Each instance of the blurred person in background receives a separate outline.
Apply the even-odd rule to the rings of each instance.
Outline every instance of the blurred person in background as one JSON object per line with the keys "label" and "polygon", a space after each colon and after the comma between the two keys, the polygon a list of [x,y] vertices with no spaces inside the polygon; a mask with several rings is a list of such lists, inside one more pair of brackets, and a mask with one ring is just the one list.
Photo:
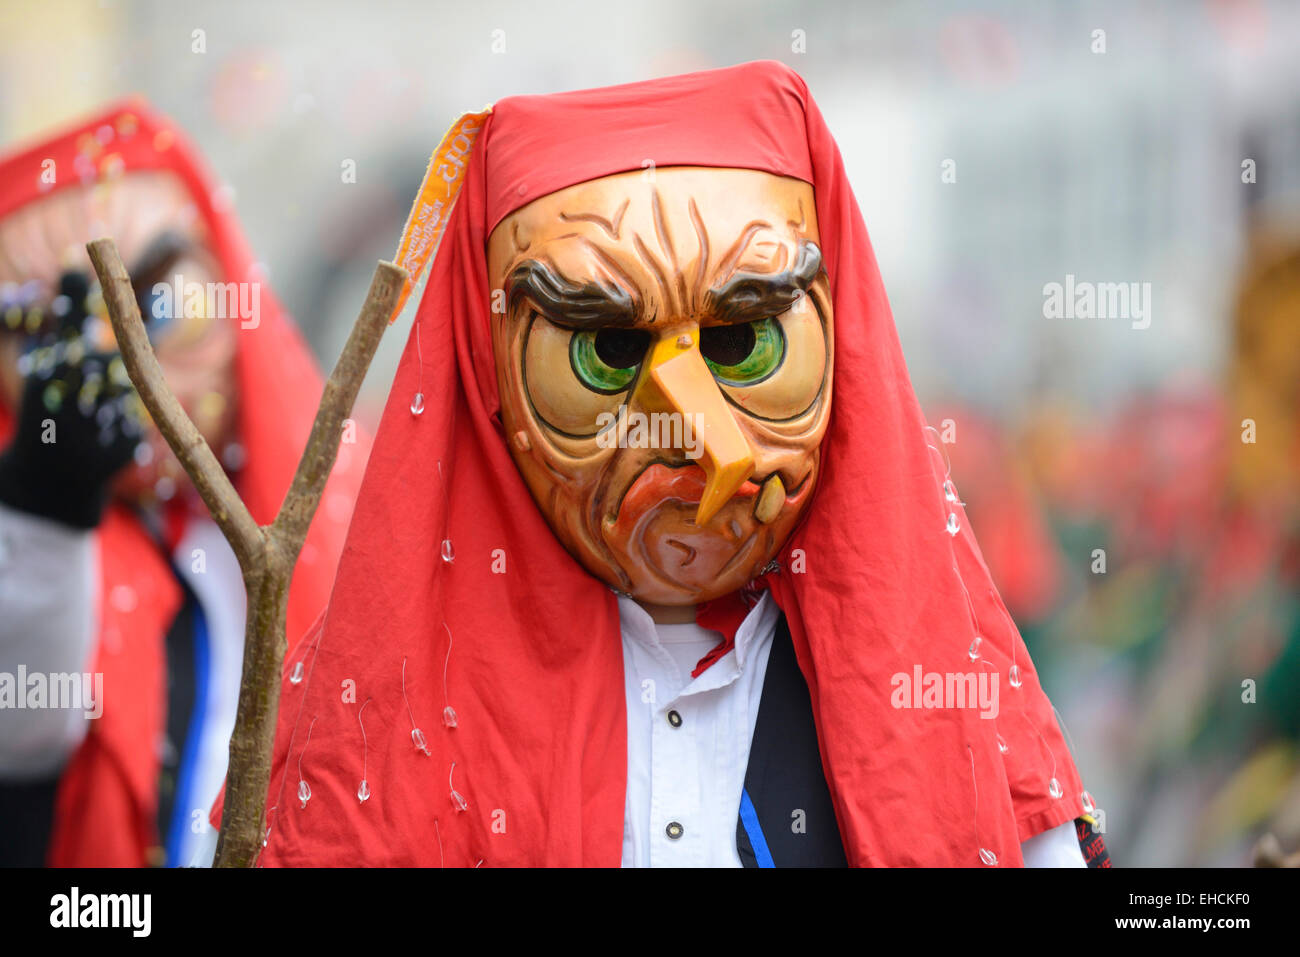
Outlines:
{"label": "blurred person in background", "polygon": [[[0,160],[0,704],[0,865],[67,866],[187,865],[202,844],[207,813],[224,777],[242,667],[245,597],[237,561],[169,448],[145,415],[117,354],[84,243],[104,235],[116,239],[168,383],[231,476],[256,521],[270,523],[280,506],[314,416],[323,383],[309,351],[270,293],[230,211],[229,190],[218,187],[180,131],[141,102],[127,101]],[[293,579],[287,634],[299,636],[324,607],[368,449],[354,432],[345,441]],[[55,698],[60,676],[74,676],[88,700],[73,703]]]}

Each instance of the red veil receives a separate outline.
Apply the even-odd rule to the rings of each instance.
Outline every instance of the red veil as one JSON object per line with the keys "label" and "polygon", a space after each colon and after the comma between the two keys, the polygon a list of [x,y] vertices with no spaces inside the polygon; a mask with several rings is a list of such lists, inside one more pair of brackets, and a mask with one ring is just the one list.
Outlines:
{"label": "red veil", "polygon": [[[91,670],[104,673],[105,708],[69,765],[60,786],[50,863],[57,866],[138,866],[146,863],[155,837],[158,747],[165,716],[164,636],[180,604],[180,591],[164,557],[132,512],[115,505],[98,530],[100,634]],[[33,201],[67,186],[111,181],[116,174],[165,169],[180,177],[208,229],[208,239],[227,283],[255,279],[254,260],[232,212],[217,191],[217,184],[183,134],[139,99],[122,101],[43,141],[0,158],[0,220]],[[235,366],[239,399],[237,433],[247,458],[236,483],[255,520],[265,524],[275,518],[311,426],[323,383],[309,349],[266,288],[261,289],[259,325],[239,329]],[[313,525],[294,577],[288,611],[289,635],[301,635],[326,604],[344,537],[349,509],[364,466],[366,442],[343,446],[321,510]],[[14,413],[0,402],[0,443],[8,442]],[[43,182],[49,169],[55,172],[54,183]]]}
{"label": "red veil", "polygon": [[[849,861],[853,865],[962,865],[1021,864],[1020,841],[1081,815],[1080,779],[1024,646],[991,581],[960,507],[945,501],[942,464],[911,387],[871,247],[835,143],[802,78],[779,62],[762,62],[640,83],[548,96],[511,97],[495,104],[475,150],[417,314],[372,453],[324,622],[288,662],[271,782],[265,865],[619,865],[622,846],[627,753],[623,666],[615,595],[566,554],[530,497],[504,444],[489,328],[490,300],[484,248],[491,228],[512,210],[555,190],[589,179],[654,164],[747,167],[801,178],[814,185],[821,239],[835,310],[835,396],[816,499],[766,581],[789,620],[798,660],[809,685],[824,767]],[[971,708],[895,709],[890,676],[925,672],[997,672],[1001,712],[990,721]],[[411,411],[417,391],[426,398],[423,413]],[[1013,665],[1021,686],[1008,686]]]}

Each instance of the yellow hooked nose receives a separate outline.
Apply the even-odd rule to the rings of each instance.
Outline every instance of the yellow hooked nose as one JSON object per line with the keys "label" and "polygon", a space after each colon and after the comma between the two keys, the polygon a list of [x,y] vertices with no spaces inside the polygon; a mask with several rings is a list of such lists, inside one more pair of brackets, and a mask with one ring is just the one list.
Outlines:
{"label": "yellow hooked nose", "polygon": [[753,454],[708,366],[700,353],[698,327],[654,342],[646,361],[646,373],[637,389],[635,398],[642,407],[652,412],[671,412],[683,416],[683,435],[687,422],[695,431],[701,451],[700,465],[707,477],[694,522],[700,526],[706,525],[752,474],[754,463]]}

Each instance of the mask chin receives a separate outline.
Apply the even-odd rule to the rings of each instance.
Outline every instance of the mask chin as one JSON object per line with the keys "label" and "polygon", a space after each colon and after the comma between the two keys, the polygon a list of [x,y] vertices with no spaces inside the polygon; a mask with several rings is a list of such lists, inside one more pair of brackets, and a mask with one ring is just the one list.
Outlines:
{"label": "mask chin", "polygon": [[[632,585],[627,590],[637,600],[660,605],[695,604],[738,590],[758,575],[783,543],[784,537],[778,538],[777,529],[759,523],[752,518],[753,499],[737,498],[728,503],[705,528],[694,525],[696,502],[665,501],[646,511],[631,525],[605,525],[603,537],[607,549]],[[608,581],[610,568],[598,576]]]}

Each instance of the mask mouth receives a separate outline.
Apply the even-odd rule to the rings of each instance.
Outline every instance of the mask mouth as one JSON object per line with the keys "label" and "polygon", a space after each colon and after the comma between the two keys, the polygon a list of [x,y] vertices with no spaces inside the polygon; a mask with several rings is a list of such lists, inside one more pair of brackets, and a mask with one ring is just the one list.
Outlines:
{"label": "mask mouth", "polygon": [[[656,461],[643,469],[627,489],[606,525],[616,530],[630,532],[649,512],[665,502],[673,502],[685,505],[698,505],[706,488],[707,476],[701,467],[693,463],[670,465]],[[748,479],[737,489],[732,498],[752,498],[758,494],[760,487]]]}

